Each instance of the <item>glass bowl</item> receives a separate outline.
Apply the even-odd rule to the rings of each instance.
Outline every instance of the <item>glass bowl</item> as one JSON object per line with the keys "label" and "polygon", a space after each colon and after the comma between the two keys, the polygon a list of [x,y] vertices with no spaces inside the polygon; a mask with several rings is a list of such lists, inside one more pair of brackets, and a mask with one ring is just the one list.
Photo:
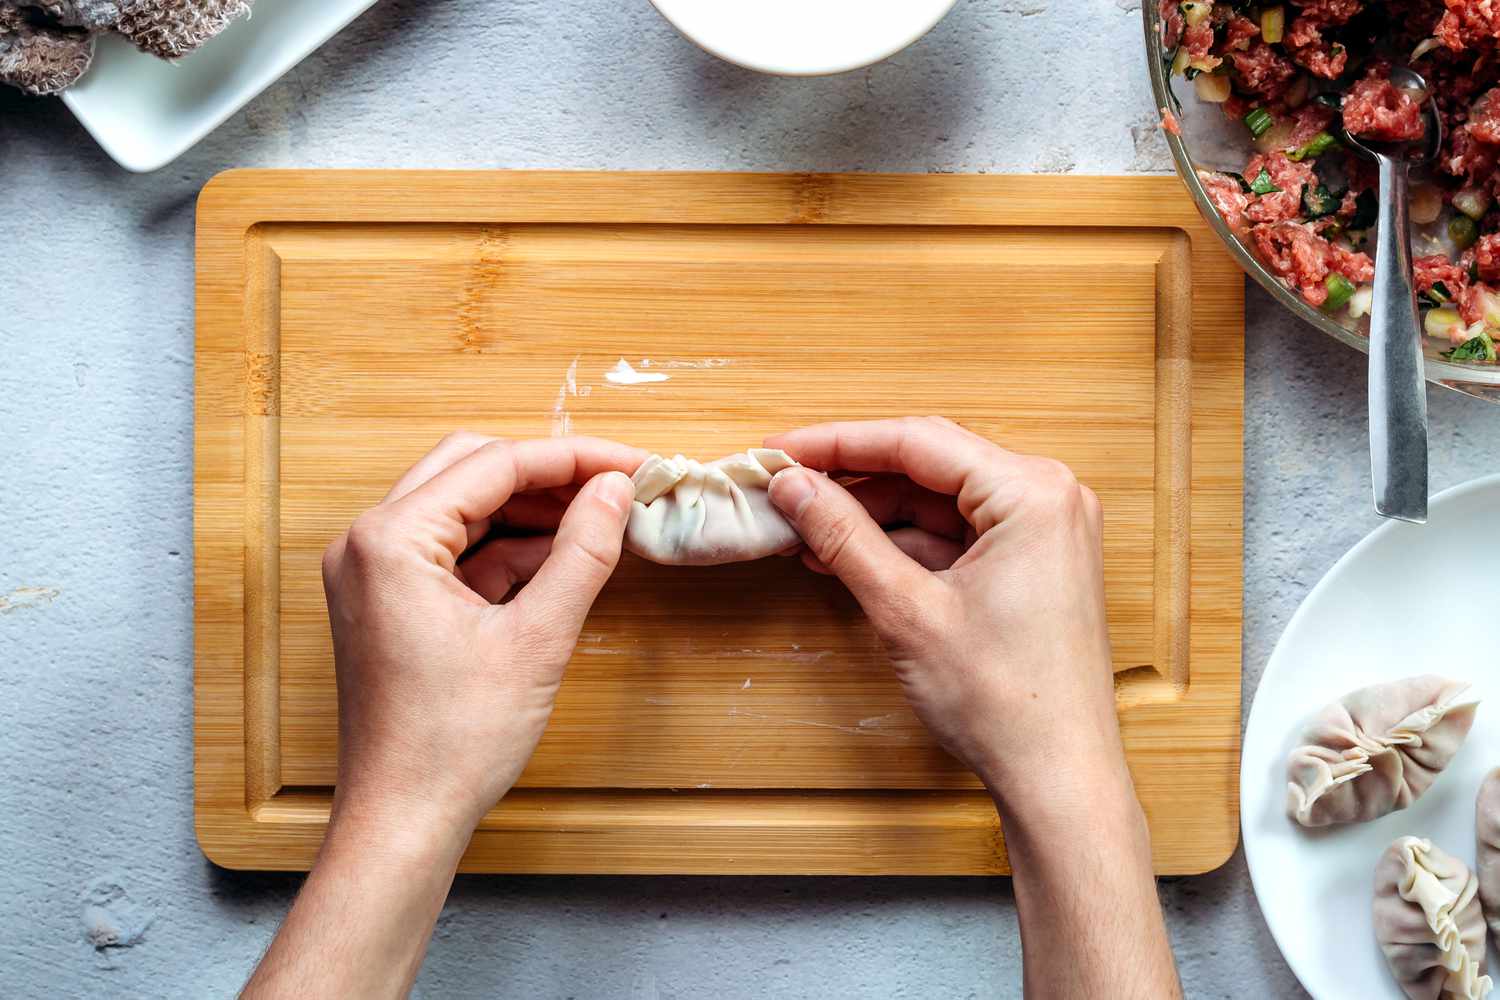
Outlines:
{"label": "glass bowl", "polygon": [[[1180,77],[1172,78],[1163,57],[1159,3],[1143,0],[1141,5],[1151,86],[1157,108],[1170,108],[1176,113],[1184,133],[1181,137],[1163,132],[1178,172],[1201,213],[1243,269],[1285,307],[1311,325],[1367,354],[1368,350],[1368,317],[1356,321],[1338,318],[1308,304],[1271,274],[1228,226],[1211,203],[1196,170],[1240,171],[1253,151],[1242,127],[1228,119],[1217,106],[1197,101],[1191,83]],[[1492,402],[1500,403],[1500,365],[1447,361],[1437,352],[1452,345],[1431,343],[1424,337],[1424,368],[1428,381]],[[1183,93],[1174,92],[1173,83],[1182,85]]]}

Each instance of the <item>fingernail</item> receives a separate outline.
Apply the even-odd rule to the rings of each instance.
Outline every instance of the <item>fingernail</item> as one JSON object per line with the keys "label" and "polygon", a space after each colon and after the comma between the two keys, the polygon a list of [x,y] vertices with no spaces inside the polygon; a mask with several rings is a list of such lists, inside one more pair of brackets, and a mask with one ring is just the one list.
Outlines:
{"label": "fingernail", "polygon": [[621,514],[628,514],[634,495],[634,488],[630,478],[617,471],[611,471],[600,476],[596,485],[600,499]]}
{"label": "fingernail", "polygon": [[801,512],[806,503],[814,497],[816,489],[809,472],[802,467],[793,467],[782,470],[774,476],[769,487],[769,494],[772,501],[783,513],[795,519]]}

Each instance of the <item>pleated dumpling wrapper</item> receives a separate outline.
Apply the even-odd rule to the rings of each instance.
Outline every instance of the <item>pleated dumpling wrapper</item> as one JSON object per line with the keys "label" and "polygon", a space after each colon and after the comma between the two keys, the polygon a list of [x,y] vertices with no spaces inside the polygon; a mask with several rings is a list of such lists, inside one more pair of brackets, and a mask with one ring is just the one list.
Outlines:
{"label": "pleated dumpling wrapper", "polygon": [[660,564],[703,566],[758,559],[794,547],[800,539],[790,523],[772,506],[767,489],[776,472],[799,464],[783,451],[772,449],[754,449],[705,464],[680,455],[670,459],[654,454],[632,476],[636,491],[626,531],[626,547],[639,556]]}
{"label": "pleated dumpling wrapper", "polygon": [[1426,674],[1360,689],[1325,707],[1309,724],[1288,761],[1288,814],[1302,825],[1312,827],[1371,820],[1406,807],[1423,794],[1452,759],[1472,726],[1478,700],[1464,696],[1469,684]]}
{"label": "pleated dumpling wrapper", "polygon": [[1477,879],[1463,863],[1426,840],[1409,836],[1400,838],[1385,851],[1376,867],[1373,915],[1375,934],[1391,971],[1406,995],[1414,1000],[1480,1000],[1489,994],[1493,984],[1485,974],[1486,929],[1477,894]]}
{"label": "pleated dumpling wrapper", "polygon": [[1481,784],[1476,801],[1476,872],[1480,899],[1491,933],[1500,941],[1500,767],[1489,773]]}

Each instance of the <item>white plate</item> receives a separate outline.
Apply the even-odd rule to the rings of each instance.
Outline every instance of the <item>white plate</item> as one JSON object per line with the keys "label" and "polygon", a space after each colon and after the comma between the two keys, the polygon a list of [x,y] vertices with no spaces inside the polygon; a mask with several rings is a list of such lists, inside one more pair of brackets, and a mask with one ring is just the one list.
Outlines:
{"label": "white plate", "polygon": [[[1475,852],[1474,801],[1482,777],[1500,762],[1500,629],[1494,609],[1500,590],[1500,538],[1493,528],[1500,505],[1500,476],[1490,476],[1446,491],[1432,500],[1427,526],[1390,522],[1380,527],[1342,557],[1307,597],[1286,628],[1266,668],[1247,722],[1241,772],[1242,827],[1247,861],[1258,901],[1278,946],[1303,986],[1317,998],[1402,999],[1374,939],[1370,912],[1374,867],[1382,851],[1402,834],[1425,836],[1472,866]],[[1436,673],[1471,682],[1482,702],[1471,734],[1451,765],[1413,806],[1373,822],[1308,832],[1285,816],[1285,760],[1308,716],[1354,688],[1422,673]]]}
{"label": "white plate", "polygon": [[319,0],[313,3],[290,0],[256,0],[251,18],[239,18],[198,50],[172,63],[144,54],[116,35],[100,37],[90,72],[62,95],[65,103],[110,156],[128,170],[143,172],[159,169],[191,147],[370,6],[375,0]]}
{"label": "white plate", "polygon": [[774,74],[800,76],[838,73],[865,66],[889,57],[925,35],[954,5],[957,0],[651,0],[658,10],[684,35],[714,55],[750,69]]}

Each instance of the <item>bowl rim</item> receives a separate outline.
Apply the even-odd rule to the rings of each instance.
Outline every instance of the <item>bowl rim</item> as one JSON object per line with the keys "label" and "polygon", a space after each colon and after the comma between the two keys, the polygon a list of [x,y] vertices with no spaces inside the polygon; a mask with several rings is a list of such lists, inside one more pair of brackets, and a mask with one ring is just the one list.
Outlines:
{"label": "bowl rim", "polygon": [[[1210,200],[1182,137],[1163,130],[1178,175],[1188,189],[1199,211],[1245,272],[1295,315],[1333,337],[1367,354],[1369,350],[1368,339],[1350,331],[1294,293],[1269,272],[1230,229]],[[1432,383],[1500,404],[1500,365],[1467,365],[1423,356],[1424,376]],[[1148,69],[1158,113],[1177,104],[1160,51],[1160,14],[1153,0],[1146,0],[1141,5]]]}
{"label": "bowl rim", "polygon": [[932,16],[914,32],[867,54],[844,62],[811,64],[796,66],[770,61],[747,58],[745,54],[711,42],[685,28],[670,10],[675,7],[671,0],[650,0],[652,7],[686,39],[711,55],[742,68],[775,76],[792,77],[806,77],[829,76],[853,71],[873,65],[891,57],[911,46],[931,32],[957,5],[958,0],[929,0],[933,5]]}

